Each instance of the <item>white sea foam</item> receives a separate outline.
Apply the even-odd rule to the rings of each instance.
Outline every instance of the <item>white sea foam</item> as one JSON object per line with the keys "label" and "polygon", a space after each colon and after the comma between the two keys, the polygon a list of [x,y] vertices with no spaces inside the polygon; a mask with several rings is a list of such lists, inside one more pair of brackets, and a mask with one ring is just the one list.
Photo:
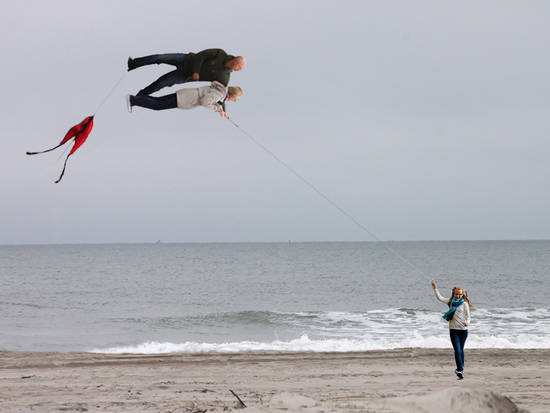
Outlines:
{"label": "white sea foam", "polygon": [[[296,338],[288,340],[245,340],[220,343],[187,341],[179,343],[151,341],[136,345],[121,346],[105,348],[95,348],[92,352],[107,353],[143,353],[147,354],[166,353],[235,352],[255,352],[270,351],[293,352],[341,352],[379,350],[406,348],[449,348],[450,344],[447,329],[447,324],[441,317],[441,313],[425,310],[403,309],[394,308],[360,313],[336,312],[279,313],[273,312],[252,312],[215,314],[209,317],[215,320],[229,320],[230,325],[240,325],[244,319],[247,323],[251,320],[269,335],[269,329],[286,329],[294,332]],[[514,308],[512,309],[475,309],[472,314],[473,321],[467,343],[467,348],[550,348],[550,309]]]}
{"label": "white sea foam", "polygon": [[[274,351],[283,352],[344,352],[378,350],[406,348],[450,348],[450,342],[447,335],[429,336],[423,337],[417,333],[413,333],[408,337],[400,339],[392,338],[386,338],[366,340],[342,339],[332,339],[314,340],[305,335],[293,340],[264,342],[248,341],[224,343],[206,343],[190,342],[180,343],[158,342],[148,342],[136,345],[122,346],[90,350],[95,353],[118,354],[124,353],[147,354],[178,353],[195,353],[212,352],[229,353]],[[483,338],[473,336],[467,343],[467,348],[528,348],[533,349],[550,348],[550,340],[545,336],[514,336],[504,337],[490,336]]]}

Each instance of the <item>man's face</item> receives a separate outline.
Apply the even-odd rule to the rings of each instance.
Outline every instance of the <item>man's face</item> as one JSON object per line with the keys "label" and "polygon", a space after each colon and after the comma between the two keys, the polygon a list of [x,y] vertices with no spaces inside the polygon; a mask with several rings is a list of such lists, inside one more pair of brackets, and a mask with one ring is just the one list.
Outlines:
{"label": "man's face", "polygon": [[239,59],[235,58],[229,62],[229,66],[232,71],[238,71],[242,70],[245,67],[246,63],[244,60],[245,59]]}

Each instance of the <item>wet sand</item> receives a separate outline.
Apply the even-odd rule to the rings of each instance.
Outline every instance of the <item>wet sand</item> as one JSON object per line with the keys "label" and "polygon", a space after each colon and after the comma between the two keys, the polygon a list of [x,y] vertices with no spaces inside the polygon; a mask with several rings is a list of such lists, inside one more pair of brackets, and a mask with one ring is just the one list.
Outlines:
{"label": "wet sand", "polygon": [[550,412],[550,350],[466,350],[466,378],[460,382],[455,377],[452,349],[404,349],[398,350],[349,353],[265,353],[231,354],[106,355],[83,353],[33,353],[0,351],[0,412],[7,412],[196,412],[212,412],[233,411],[239,403],[229,390],[234,391],[247,405],[245,412],[385,412],[443,411],[464,407],[473,412],[494,412],[505,413],[509,411]]}

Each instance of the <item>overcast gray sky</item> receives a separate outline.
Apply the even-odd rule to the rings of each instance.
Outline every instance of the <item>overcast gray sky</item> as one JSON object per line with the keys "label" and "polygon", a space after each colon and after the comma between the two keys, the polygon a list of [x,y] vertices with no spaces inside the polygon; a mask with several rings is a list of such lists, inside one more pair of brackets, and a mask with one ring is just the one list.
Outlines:
{"label": "overcast gray sky", "polygon": [[[125,93],[136,92],[172,67],[150,66],[128,73],[96,115],[94,130],[84,145],[70,160],[62,183],[54,185],[63,165],[64,149],[28,158],[24,151],[54,147],[70,127],[94,112],[126,69],[126,57],[168,52],[187,52],[216,47],[247,57],[247,69],[232,75],[231,84],[244,87],[244,100],[227,106],[235,122],[383,240],[550,239],[550,81],[550,2],[542,1],[244,1],[98,1],[92,2],[64,1],[26,1],[5,3],[0,18],[1,74],[0,244],[42,243],[287,241],[370,240],[369,236],[246,137],[229,122],[202,108],[156,112],[138,108],[130,115],[125,106]],[[157,93],[172,93],[177,87]]]}

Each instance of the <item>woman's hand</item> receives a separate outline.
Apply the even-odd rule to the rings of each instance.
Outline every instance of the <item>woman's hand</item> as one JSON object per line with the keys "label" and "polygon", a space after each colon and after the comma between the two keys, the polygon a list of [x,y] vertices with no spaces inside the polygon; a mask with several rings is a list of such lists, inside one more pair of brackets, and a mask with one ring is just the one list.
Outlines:
{"label": "woman's hand", "polygon": [[434,280],[433,281],[432,279],[431,284],[434,290],[437,288],[436,284]]}

